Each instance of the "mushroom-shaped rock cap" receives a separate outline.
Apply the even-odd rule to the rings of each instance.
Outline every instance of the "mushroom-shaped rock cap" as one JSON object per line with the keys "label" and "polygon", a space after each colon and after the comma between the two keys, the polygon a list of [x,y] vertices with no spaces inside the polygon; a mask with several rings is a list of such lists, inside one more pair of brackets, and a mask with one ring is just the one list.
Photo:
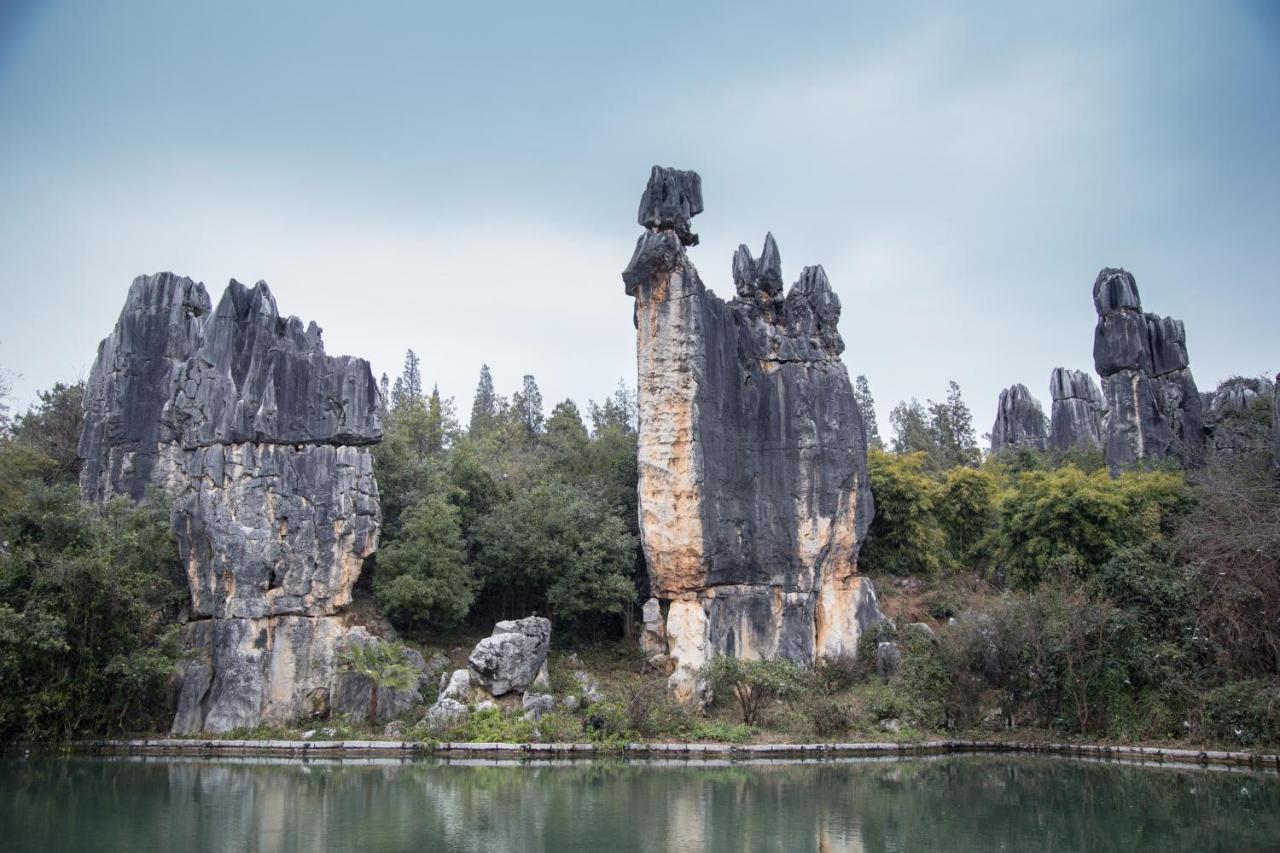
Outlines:
{"label": "mushroom-shaped rock cap", "polygon": [[638,223],[645,228],[675,231],[684,246],[698,245],[698,237],[690,230],[692,217],[704,211],[700,177],[695,171],[672,169],[655,165],[641,200],[638,215]]}
{"label": "mushroom-shaped rock cap", "polygon": [[1134,276],[1123,269],[1105,268],[1100,271],[1093,288],[1093,296],[1096,309],[1100,316],[1124,309],[1141,311],[1141,301]]}
{"label": "mushroom-shaped rock cap", "polygon": [[1078,399],[1101,404],[1103,399],[1101,393],[1091,375],[1082,371],[1059,367],[1054,369],[1051,375],[1050,384],[1051,399],[1058,400]]}

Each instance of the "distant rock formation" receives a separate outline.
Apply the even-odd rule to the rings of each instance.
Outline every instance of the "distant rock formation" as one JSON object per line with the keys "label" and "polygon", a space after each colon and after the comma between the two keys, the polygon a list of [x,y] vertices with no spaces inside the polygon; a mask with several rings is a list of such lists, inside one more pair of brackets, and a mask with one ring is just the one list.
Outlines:
{"label": "distant rock formation", "polygon": [[186,642],[196,654],[182,675],[175,732],[220,732],[328,712],[337,669],[336,655],[349,629],[338,611],[348,603],[364,559],[376,549],[380,522],[379,498],[368,445],[381,440],[377,388],[366,361],[325,355],[318,326],[279,316],[274,298],[263,281],[250,288],[232,280],[215,310],[202,284],[167,273],[135,278],[114,331],[100,345],[85,393],[85,425],[80,444],[82,496],[93,502],[124,494],[140,500],[152,488],[170,496],[174,528],[192,596]]}
{"label": "distant rock formation", "polygon": [[1143,313],[1135,278],[1123,269],[1103,268],[1094,283],[1093,296],[1099,318],[1094,336],[1094,358],[1108,409],[1103,428],[1104,454],[1113,472],[1145,459],[1174,458],[1184,465],[1194,466],[1202,460],[1204,449],[1202,402],[1190,370],[1183,324],[1171,318]]}
{"label": "distant rock formation", "polygon": [[713,654],[786,659],[810,665],[816,657],[854,653],[861,630],[880,618],[872,585],[857,574],[858,552],[875,509],[867,479],[865,429],[841,355],[844,345],[837,328],[841,308],[821,266],[806,267],[785,297],[778,248],[770,234],[758,260],[742,245],[731,262],[737,297],[727,303],[706,289],[684,249],[697,243],[690,219],[703,209],[700,177],[694,172],[654,167],[637,216],[645,230],[623,275],[627,295],[634,296],[639,376],[640,532],[658,612],[652,625],[646,608],[646,635],[651,643],[665,639],[674,671],[670,682],[678,697],[691,703],[701,699],[695,671]]}
{"label": "distant rock formation", "polygon": [[1221,382],[1215,391],[1202,393],[1207,450],[1216,454],[1271,453],[1274,441],[1274,425],[1271,411],[1275,403],[1275,385],[1268,376],[1250,377],[1236,376]]}
{"label": "distant rock formation", "polygon": [[1040,404],[1023,384],[1019,383],[1005,389],[1000,393],[995,421],[991,433],[991,449],[993,453],[1009,450],[1027,449],[1044,451],[1048,448],[1048,438],[1044,413]]}
{"label": "distant rock formation", "polygon": [[1057,450],[1100,448],[1102,444],[1102,422],[1105,405],[1103,396],[1092,376],[1084,371],[1055,368],[1050,379],[1051,408],[1050,425],[1050,445]]}

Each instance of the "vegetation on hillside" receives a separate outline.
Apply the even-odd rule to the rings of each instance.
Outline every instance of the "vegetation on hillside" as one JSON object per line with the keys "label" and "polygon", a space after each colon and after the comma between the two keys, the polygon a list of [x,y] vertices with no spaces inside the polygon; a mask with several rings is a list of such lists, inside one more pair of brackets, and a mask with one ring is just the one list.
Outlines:
{"label": "vegetation on hillside", "polygon": [[[809,674],[781,662],[713,662],[704,675],[719,689],[708,717],[693,716],[670,701],[662,674],[648,671],[634,641],[634,619],[649,591],[637,531],[636,400],[625,386],[583,410],[568,399],[546,411],[535,378],[526,375],[508,399],[499,394],[489,368],[482,369],[464,428],[453,401],[424,388],[419,360],[409,352],[399,379],[383,380],[385,441],[373,450],[384,515],[382,546],[362,576],[359,594],[380,607],[410,645],[440,647],[455,658],[498,619],[540,613],[555,622],[552,682],[579,700],[534,722],[496,710],[474,714],[445,733],[410,730],[410,734],[466,739],[716,740],[911,737],[924,732],[1041,732],[1049,736],[1266,745],[1280,744],[1280,485],[1267,455],[1219,454],[1193,473],[1155,466],[1110,478],[1098,454],[1013,452],[983,459],[959,387],[952,383],[945,402],[895,406],[891,439],[873,441],[868,463],[878,511],[862,553],[862,570],[874,578],[893,623],[864,636],[858,659],[828,661]],[[181,656],[174,627],[188,596],[162,499],[82,507],[75,491],[82,386],[59,384],[25,412],[12,413],[0,394],[0,623],[0,740],[55,739],[119,731],[164,730],[172,712],[172,673]],[[603,698],[579,697],[566,672],[580,665],[600,680]],[[876,650],[894,642],[901,660],[894,672],[877,673]],[[869,384],[858,378],[870,435],[879,438]],[[1269,429],[1269,409],[1249,410],[1256,429]]]}

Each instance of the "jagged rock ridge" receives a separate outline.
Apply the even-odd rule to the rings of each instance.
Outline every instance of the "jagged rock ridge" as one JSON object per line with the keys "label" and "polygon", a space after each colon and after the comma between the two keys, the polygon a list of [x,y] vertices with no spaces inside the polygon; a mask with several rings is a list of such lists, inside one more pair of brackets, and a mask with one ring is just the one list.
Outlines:
{"label": "jagged rock ridge", "polygon": [[707,290],[684,250],[696,240],[689,219],[702,210],[701,182],[696,173],[654,167],[637,219],[645,228],[623,277],[628,295],[634,296],[639,380],[640,527],[653,593],[660,602],[660,624],[646,626],[651,640],[665,639],[673,666],[672,685],[684,700],[694,700],[699,689],[693,673],[713,652],[750,657],[782,657],[808,664],[817,656],[853,653],[862,627],[880,617],[871,584],[857,574],[857,553],[874,512],[866,471],[866,435],[841,353],[844,345],[837,328],[841,306],[821,266],[807,267],[784,297],[780,256],[771,234],[758,260],[742,245],[731,262],[737,297],[726,303]]}
{"label": "jagged rock ridge", "polygon": [[1046,421],[1041,405],[1024,385],[1019,383],[1001,391],[998,402],[997,413],[991,433],[991,452],[1022,449],[1046,450],[1048,445]]}
{"label": "jagged rock ridge", "polygon": [[1051,409],[1050,424],[1050,445],[1057,450],[1101,448],[1102,443],[1102,422],[1105,410],[1105,402],[1101,392],[1091,375],[1086,372],[1059,367],[1053,370],[1050,380]]}
{"label": "jagged rock ridge", "polygon": [[232,280],[215,310],[202,284],[167,273],[135,278],[113,333],[102,342],[86,388],[81,489],[85,500],[101,501],[118,493],[140,499],[153,487],[167,495],[192,598],[186,641],[195,654],[182,678],[175,732],[222,731],[328,712],[337,672],[336,658],[349,630],[338,611],[349,602],[364,559],[376,549],[380,522],[378,492],[367,445],[381,439],[376,385],[365,360],[325,355],[319,327],[281,316],[265,282],[250,288]]}
{"label": "jagged rock ridge", "polygon": [[1259,418],[1258,406],[1265,412],[1275,406],[1275,385],[1269,376],[1247,377],[1235,376],[1221,382],[1215,391],[1201,393],[1207,445],[1206,449],[1216,454],[1242,454],[1271,451],[1274,438],[1274,422],[1269,429]]}
{"label": "jagged rock ridge", "polygon": [[1135,278],[1123,269],[1103,268],[1094,283],[1093,296],[1098,318],[1094,340],[1094,365],[1101,378],[1107,413],[1103,425],[1104,453],[1113,472],[1143,459],[1175,458],[1184,465],[1197,465],[1203,457],[1204,445],[1202,402],[1189,367],[1185,331],[1181,321],[1143,312]]}

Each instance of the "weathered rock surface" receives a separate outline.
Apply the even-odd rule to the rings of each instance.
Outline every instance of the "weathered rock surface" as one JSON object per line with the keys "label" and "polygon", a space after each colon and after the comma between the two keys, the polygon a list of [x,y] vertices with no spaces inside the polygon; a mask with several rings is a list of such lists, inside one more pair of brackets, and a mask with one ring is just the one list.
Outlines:
{"label": "weathered rock surface", "polygon": [[1019,383],[1003,390],[999,397],[996,417],[991,433],[991,452],[1022,449],[1046,450],[1048,446],[1047,422],[1040,404],[1031,394],[1025,385]]}
{"label": "weathered rock surface", "polygon": [[896,674],[901,664],[902,655],[898,642],[891,641],[880,641],[877,645],[875,664],[877,675],[883,680],[887,680]]}
{"label": "weathered rock surface", "polygon": [[[1280,469],[1280,392],[1273,394],[1273,459],[1276,466]],[[1273,388],[1280,389],[1280,374],[1277,374],[1273,384]]]}
{"label": "weathered rock surface", "polygon": [[701,183],[695,173],[654,167],[641,204],[639,223],[646,228],[622,277],[635,302],[639,380],[640,528],[654,596],[666,604],[665,625],[646,626],[646,643],[665,636],[668,653],[678,663],[670,683],[685,700],[702,694],[694,673],[712,652],[749,657],[783,657],[809,665],[819,655],[853,654],[861,627],[878,616],[869,582],[857,575],[857,554],[874,510],[866,474],[866,432],[841,355],[844,345],[837,329],[841,306],[821,266],[807,267],[784,297],[778,246],[770,235],[758,261],[744,245],[731,262],[737,297],[727,303],[705,288],[684,247],[695,244],[688,220],[702,209]]}
{"label": "weathered rock surface", "polygon": [[[1268,376],[1250,377],[1235,376],[1220,383],[1214,392],[1202,394],[1207,449],[1216,454],[1235,454],[1272,453],[1274,439],[1274,419],[1268,417],[1275,404],[1275,384]],[[1269,425],[1263,417],[1273,421]]]}
{"label": "weathered rock surface", "polygon": [[550,646],[551,622],[543,617],[527,617],[522,619],[498,622],[491,636],[483,639],[476,645],[468,659],[468,668],[455,670],[442,676],[437,701],[428,711],[424,723],[439,728],[468,713],[468,707],[521,707],[532,720],[554,706],[554,700],[545,692],[548,684],[547,657]]}
{"label": "weathered rock surface", "polygon": [[1102,421],[1106,403],[1100,390],[1090,374],[1082,371],[1054,368],[1050,380],[1051,407],[1050,426],[1050,445],[1057,450],[1101,448],[1102,443]]}
{"label": "weathered rock surface", "polygon": [[1099,318],[1094,337],[1094,365],[1101,378],[1107,412],[1103,425],[1104,451],[1108,465],[1114,472],[1144,459],[1176,458],[1183,465],[1198,465],[1204,454],[1202,402],[1190,370],[1183,324],[1171,318],[1143,313],[1135,278],[1123,269],[1104,268],[1094,282],[1093,297]]}
{"label": "weathered rock surface", "polygon": [[468,658],[472,682],[495,698],[511,692],[523,692],[534,683],[545,665],[550,645],[551,624],[549,620],[541,617],[527,617],[522,619],[497,623],[491,636],[481,640]]}
{"label": "weathered rock surface", "polygon": [[659,600],[655,598],[649,598],[644,604],[642,610],[642,631],[640,640],[642,650],[649,656],[665,654],[667,649],[666,625]]}
{"label": "weathered rock surface", "polygon": [[281,316],[265,282],[250,288],[232,281],[215,310],[202,284],[163,272],[135,279],[113,333],[101,343],[86,389],[81,489],[84,499],[97,502],[119,494],[141,499],[154,488],[171,498],[173,524],[191,590],[192,608],[185,642],[194,656],[181,677],[175,732],[220,731],[330,712],[339,674],[335,654],[348,629],[338,611],[348,603],[364,559],[376,549],[381,518],[368,444],[380,440],[376,386],[366,361],[325,355],[319,327]]}

